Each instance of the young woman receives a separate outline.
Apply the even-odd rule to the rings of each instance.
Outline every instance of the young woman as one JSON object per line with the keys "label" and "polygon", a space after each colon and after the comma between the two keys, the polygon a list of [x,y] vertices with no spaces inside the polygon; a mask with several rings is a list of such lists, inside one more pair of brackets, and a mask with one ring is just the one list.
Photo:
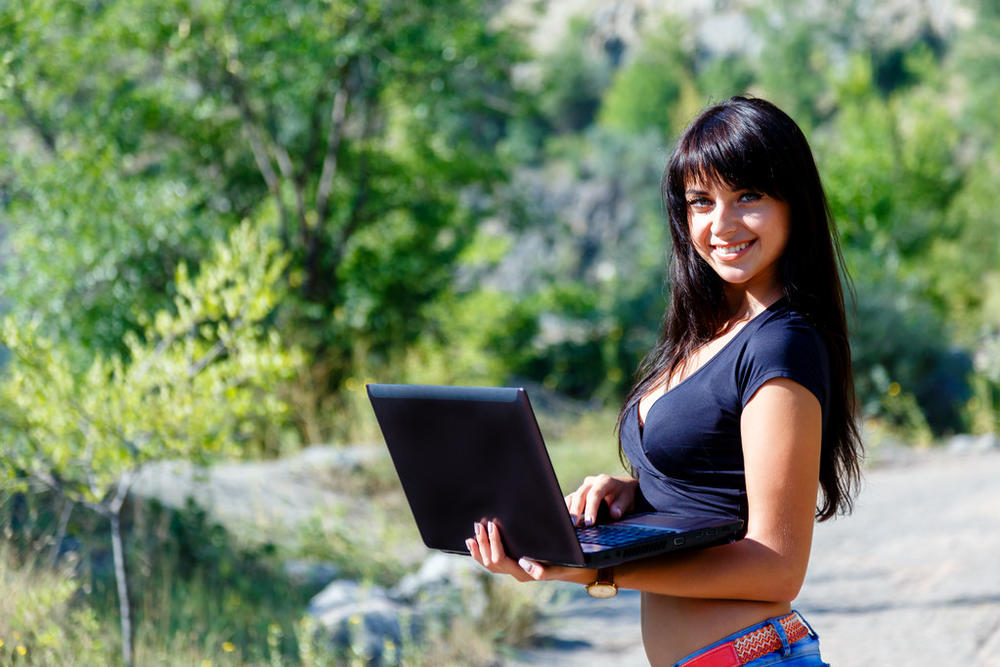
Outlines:
{"label": "young woman", "polygon": [[841,260],[831,217],[812,154],[800,129],[786,114],[765,100],[736,97],[703,111],[683,133],[664,173],[662,191],[671,226],[671,295],[659,343],[646,358],[618,419],[620,451],[632,474],[588,477],[566,500],[571,514],[582,524],[594,524],[601,503],[608,504],[612,517],[652,509],[680,514],[743,518],[746,528],[744,538],[725,545],[636,561],[607,572],[550,566],[506,556],[496,525],[479,523],[467,543],[471,556],[491,571],[510,574],[520,580],[562,579],[614,591],[617,586],[642,590],[642,626],[645,651],[652,665],[711,666],[784,663],[822,666],[816,634],[790,606],[803,582],[809,557],[814,516],[824,520],[851,508],[851,492],[858,480],[861,446],[854,417],[855,401],[840,276]]}

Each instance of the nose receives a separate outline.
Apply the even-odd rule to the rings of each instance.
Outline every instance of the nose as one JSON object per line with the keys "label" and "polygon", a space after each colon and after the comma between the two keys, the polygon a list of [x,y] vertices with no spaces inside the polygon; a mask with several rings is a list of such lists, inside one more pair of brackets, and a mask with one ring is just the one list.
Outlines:
{"label": "nose", "polygon": [[716,205],[714,210],[710,228],[712,235],[718,238],[724,239],[732,235],[736,228],[735,224],[736,220],[734,208],[725,202],[719,201]]}

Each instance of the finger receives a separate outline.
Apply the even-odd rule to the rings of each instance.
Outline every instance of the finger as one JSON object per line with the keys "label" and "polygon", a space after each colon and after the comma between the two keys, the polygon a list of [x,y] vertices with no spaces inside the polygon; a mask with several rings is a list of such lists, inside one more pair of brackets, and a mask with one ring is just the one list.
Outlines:
{"label": "finger", "polygon": [[605,499],[609,506],[609,510],[613,519],[618,519],[625,515],[631,506],[634,498],[633,494],[628,492],[628,488],[619,488],[615,495],[610,495]]}
{"label": "finger", "polygon": [[483,565],[489,568],[491,564],[489,560],[491,549],[487,532],[481,521],[474,524],[475,538],[479,553],[480,553]]}
{"label": "finger", "polygon": [[586,505],[583,513],[584,519],[584,525],[591,526],[595,524],[597,520],[597,516],[602,502],[603,502],[605,493],[603,489],[593,488],[588,493],[586,499]]}
{"label": "finger", "polygon": [[531,579],[540,580],[545,576],[545,568],[539,564],[526,558],[522,558],[518,560],[518,564]]}
{"label": "finger", "polygon": [[637,491],[637,482],[630,480],[620,480],[618,484],[618,489],[613,503],[617,510],[620,517],[633,510]]}
{"label": "finger", "polygon": [[501,564],[507,557],[500,537],[499,530],[495,522],[491,520],[487,524],[489,542],[491,550],[490,554],[493,564]]}
{"label": "finger", "polygon": [[569,495],[568,509],[574,525],[579,525],[585,508],[585,494],[583,493],[584,489],[582,488]]}
{"label": "finger", "polygon": [[481,565],[484,565],[481,554],[479,550],[478,544],[475,539],[471,538],[465,540],[465,542],[468,549],[471,557],[477,562]]}

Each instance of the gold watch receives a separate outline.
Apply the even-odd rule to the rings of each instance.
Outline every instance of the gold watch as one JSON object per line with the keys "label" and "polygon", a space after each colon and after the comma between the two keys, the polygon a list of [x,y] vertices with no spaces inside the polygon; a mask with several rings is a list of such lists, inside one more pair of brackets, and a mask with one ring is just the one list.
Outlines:
{"label": "gold watch", "polygon": [[606,567],[598,569],[595,581],[586,585],[586,592],[593,597],[605,599],[613,597],[618,594],[618,588],[613,579],[613,567]]}

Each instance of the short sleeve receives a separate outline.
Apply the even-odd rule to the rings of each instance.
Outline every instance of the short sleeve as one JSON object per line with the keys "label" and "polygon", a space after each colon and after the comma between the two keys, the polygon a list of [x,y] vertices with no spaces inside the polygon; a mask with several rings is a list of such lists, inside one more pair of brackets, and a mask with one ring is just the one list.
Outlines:
{"label": "short sleeve", "polygon": [[797,318],[793,320],[781,319],[766,322],[754,333],[745,350],[743,358],[737,366],[737,380],[741,405],[745,407],[758,389],[770,379],[785,378],[798,382],[816,396],[820,403],[825,418],[829,393],[829,361],[826,345],[817,331],[807,323]]}

